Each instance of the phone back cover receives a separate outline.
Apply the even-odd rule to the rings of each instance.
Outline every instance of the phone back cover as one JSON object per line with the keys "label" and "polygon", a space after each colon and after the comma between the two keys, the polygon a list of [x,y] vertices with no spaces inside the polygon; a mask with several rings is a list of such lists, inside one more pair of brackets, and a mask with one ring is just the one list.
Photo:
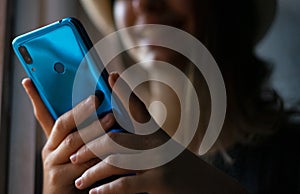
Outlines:
{"label": "phone back cover", "polygon": [[[27,73],[35,85],[41,97],[54,119],[56,119],[61,115],[72,108],[72,94],[74,78],[77,70],[83,59],[87,53],[91,45],[87,45],[84,39],[89,37],[83,37],[78,26],[74,25],[72,18],[68,18],[24,35],[17,37],[13,42],[13,47]],[[77,96],[76,99],[77,103],[93,93],[86,93],[85,89],[87,85],[95,84],[98,78],[94,78],[90,69],[86,67],[86,72],[79,72],[85,77],[81,78],[82,84],[77,85],[76,90],[82,91],[81,96]],[[101,89],[105,95],[106,102],[102,104],[100,108],[103,113],[110,111],[111,107],[110,102],[109,88],[102,86],[96,85],[101,88],[95,88],[95,90]],[[32,59],[32,64],[27,64],[22,57],[18,49],[21,46],[25,46]],[[56,64],[62,64],[64,68],[63,72],[58,72],[54,69]]]}

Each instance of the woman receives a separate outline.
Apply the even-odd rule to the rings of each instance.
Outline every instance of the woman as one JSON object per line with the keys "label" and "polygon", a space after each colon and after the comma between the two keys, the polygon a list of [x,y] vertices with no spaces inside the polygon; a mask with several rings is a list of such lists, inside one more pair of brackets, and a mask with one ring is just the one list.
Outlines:
{"label": "woman", "polygon": [[[144,56],[139,48],[127,52],[132,61],[138,61],[145,56],[150,59],[168,62],[178,68],[188,76],[196,89],[204,116],[200,118],[197,133],[190,145],[177,157],[168,163],[155,168],[140,170],[128,170],[116,167],[99,160],[87,147],[81,139],[79,133],[72,130],[76,127],[74,116],[83,121],[93,112],[92,107],[100,103],[96,97],[92,96],[54,122],[38,95],[30,80],[24,79],[23,84],[33,104],[36,116],[47,136],[48,140],[43,150],[44,176],[44,193],[83,193],[92,188],[89,193],[245,193],[266,193],[287,192],[294,193],[299,192],[299,171],[293,171],[298,168],[299,159],[282,152],[286,150],[295,151],[294,154],[298,153],[295,145],[297,134],[287,122],[282,110],[282,105],[275,93],[264,88],[264,82],[269,72],[265,64],[256,58],[253,53],[255,44],[259,41],[273,18],[275,2],[250,0],[241,2],[237,0],[231,2],[188,0],[117,0],[113,1],[83,1],[91,16],[103,32],[107,33],[116,29],[149,23],[170,25],[185,31],[193,35],[205,45],[215,58],[224,77],[228,98],[228,109],[222,132],[216,144],[205,156],[199,157],[199,147],[209,118],[210,106],[208,89],[200,72],[196,71],[186,58],[168,49],[153,46],[149,46]],[[158,146],[170,139],[180,116],[178,101],[169,88],[162,84],[156,83],[151,83],[136,93],[147,106],[150,101],[159,100],[164,102],[169,113],[161,129],[151,135],[141,136],[125,133],[108,133],[110,138],[127,147],[139,150],[153,148]],[[106,135],[98,137],[96,126],[92,125],[88,128],[84,129],[83,133],[88,134],[89,145],[97,149],[102,156],[109,156],[122,152],[111,146]],[[148,121],[150,115],[144,105],[138,98],[134,96],[133,105],[133,116],[138,115],[138,121]],[[115,123],[113,114],[108,114],[99,120],[103,128],[108,131]],[[110,181],[106,184],[89,187],[98,181],[116,175],[127,175],[136,174],[132,176],[125,176]],[[109,78],[109,83],[113,87],[118,79],[124,82],[116,73],[112,73]],[[124,88],[114,88],[118,96],[122,101]],[[140,41],[150,37],[129,37]],[[149,66],[142,66],[149,73],[154,73]],[[144,95],[149,87],[151,96]],[[293,160],[285,161],[283,157],[288,157]],[[278,158],[278,149],[283,156]],[[154,111],[153,116],[160,115]],[[266,13],[263,8],[269,8]],[[295,141],[289,141],[293,136]]]}

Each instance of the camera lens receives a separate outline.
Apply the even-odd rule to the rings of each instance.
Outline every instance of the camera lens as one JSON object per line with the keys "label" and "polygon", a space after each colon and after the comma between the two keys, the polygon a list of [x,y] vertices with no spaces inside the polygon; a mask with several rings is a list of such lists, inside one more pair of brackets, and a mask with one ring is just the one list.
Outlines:
{"label": "camera lens", "polygon": [[25,46],[20,46],[18,49],[25,62],[28,64],[32,64],[33,62],[31,57],[28,51]]}
{"label": "camera lens", "polygon": [[62,63],[58,62],[54,64],[54,69],[57,73],[61,74],[65,72],[65,67]]}

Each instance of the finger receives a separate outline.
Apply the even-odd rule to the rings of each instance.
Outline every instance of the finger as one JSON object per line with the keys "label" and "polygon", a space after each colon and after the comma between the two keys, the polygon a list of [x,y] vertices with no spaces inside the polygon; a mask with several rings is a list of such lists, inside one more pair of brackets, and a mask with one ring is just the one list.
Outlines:
{"label": "finger", "polygon": [[71,133],[71,131],[75,129],[77,125],[79,125],[83,123],[87,118],[89,118],[92,113],[96,110],[100,103],[97,97],[93,95],[80,103],[75,107],[71,110],[65,113],[57,119],[52,130],[52,132],[46,145],[47,148],[52,150],[56,149],[61,142],[65,139],[67,135]]}
{"label": "finger", "polygon": [[79,189],[84,189],[90,186],[100,180],[116,175],[128,175],[129,173],[133,173],[135,172],[123,169],[110,165],[103,161],[102,161],[97,164],[93,166],[83,173],[81,177],[78,178],[75,182],[75,186]]}
{"label": "finger", "polygon": [[164,131],[160,130],[152,134],[140,136],[135,134],[125,133],[117,133],[111,132],[104,135],[88,143],[83,146],[75,153],[70,157],[71,163],[78,164],[83,163],[87,161],[96,157],[100,158],[104,158],[106,156],[110,154],[116,153],[123,154],[135,154],[139,153],[144,150],[147,150],[155,148],[161,145],[170,140],[170,138]]}
{"label": "finger", "polygon": [[60,185],[64,185],[72,183],[77,178],[81,176],[85,171],[99,162],[101,162],[97,159],[94,159],[83,164],[77,165],[71,164],[73,163],[69,163],[62,165],[55,167],[57,168],[50,167],[49,170],[45,170],[44,175],[45,173],[45,179],[49,180],[58,181]]}
{"label": "finger", "polygon": [[[86,143],[104,134],[105,130],[109,130],[114,124],[115,120],[112,113],[109,113],[99,120],[95,121],[90,125],[86,127],[68,135],[58,147],[52,154],[53,160],[55,160],[57,164],[62,164],[68,162],[71,158],[71,161],[76,160],[76,157],[70,157],[70,155],[74,153],[76,151]],[[100,124],[104,130],[103,130],[99,130]],[[83,162],[86,162],[90,160],[87,160]]]}
{"label": "finger", "polygon": [[[122,103],[128,112],[130,112],[133,118],[137,121],[143,123],[148,122],[151,118],[151,117],[145,105],[134,93],[125,81],[120,77],[118,73],[111,73],[108,80],[111,87]],[[129,102],[126,102],[125,96],[128,96],[125,94],[130,94]]]}
{"label": "finger", "polygon": [[34,113],[35,116],[38,121],[43,129],[46,136],[48,138],[51,132],[51,130],[54,124],[54,121],[48,110],[41,99],[34,85],[30,79],[29,78],[25,78],[24,80],[23,78],[22,84],[31,101],[32,105],[33,105]]}
{"label": "finger", "polygon": [[112,132],[104,135],[94,140],[83,146],[74,154],[70,157],[73,164],[78,164],[83,163],[91,159],[96,157],[103,158],[109,154],[118,153],[120,154],[125,153],[130,153],[132,154],[137,153],[141,150],[150,148],[148,137],[137,136],[137,135],[126,133],[118,133]]}
{"label": "finger", "polygon": [[149,191],[147,184],[148,186],[149,181],[145,180],[138,175],[134,176],[129,176],[120,178],[114,181],[90,190],[89,194],[116,194],[114,193],[123,194],[142,193],[147,193],[145,192]]}

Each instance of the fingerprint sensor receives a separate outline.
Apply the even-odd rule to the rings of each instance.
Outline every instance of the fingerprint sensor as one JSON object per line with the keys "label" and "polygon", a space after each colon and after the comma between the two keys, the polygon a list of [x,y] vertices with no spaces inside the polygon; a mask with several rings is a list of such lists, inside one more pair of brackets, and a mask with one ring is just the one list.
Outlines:
{"label": "fingerprint sensor", "polygon": [[61,74],[65,72],[65,66],[61,63],[57,62],[59,63],[55,63],[54,68],[54,69],[57,73]]}

